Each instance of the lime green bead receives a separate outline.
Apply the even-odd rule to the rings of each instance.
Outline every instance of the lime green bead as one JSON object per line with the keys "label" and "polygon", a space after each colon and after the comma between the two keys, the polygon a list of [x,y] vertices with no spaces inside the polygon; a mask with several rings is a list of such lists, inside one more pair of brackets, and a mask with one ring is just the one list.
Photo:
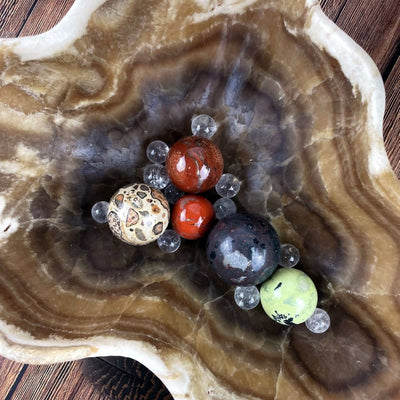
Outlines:
{"label": "lime green bead", "polygon": [[289,269],[284,268],[279,270],[272,275],[272,277],[263,283],[260,290],[260,297],[262,306],[267,315],[279,323],[285,325],[299,324],[304,322],[312,315],[316,308],[318,299],[317,290],[311,278],[302,271],[293,268]]}

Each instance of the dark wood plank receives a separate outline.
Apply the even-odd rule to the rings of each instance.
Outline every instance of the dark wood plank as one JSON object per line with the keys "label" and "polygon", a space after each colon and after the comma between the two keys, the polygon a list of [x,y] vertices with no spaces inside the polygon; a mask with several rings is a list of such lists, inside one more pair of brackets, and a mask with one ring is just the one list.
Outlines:
{"label": "dark wood plank", "polygon": [[26,365],[14,362],[0,357],[0,399],[9,400],[45,400],[43,399],[66,400],[82,399],[89,400],[109,400],[109,397],[101,394],[99,392],[82,372],[83,361],[71,362],[48,365]]}
{"label": "dark wood plank", "polygon": [[400,101],[400,56],[394,66],[385,83],[386,95],[386,109],[384,121],[384,136],[386,149],[393,169],[399,178],[400,176]]}
{"label": "dark wood plank", "polygon": [[0,399],[6,399],[8,394],[13,391],[13,387],[18,383],[18,378],[23,375],[26,369],[23,364],[13,362],[2,357],[0,357]]}
{"label": "dark wood plank", "polygon": [[171,395],[159,379],[143,365],[131,359],[120,357],[105,357],[103,358],[95,358],[84,360],[83,365],[83,372],[93,384],[96,389],[102,394],[113,400],[133,399],[136,400],[173,400]]}
{"label": "dark wood plank", "polygon": [[363,48],[368,52],[377,65],[384,78],[387,102],[384,123],[384,136],[386,149],[394,172],[400,179],[400,154],[399,123],[400,101],[399,91],[400,69],[399,57],[400,49],[400,0],[369,1],[347,0],[338,17],[336,23]]}
{"label": "dark wood plank", "polygon": [[29,22],[24,25],[20,33],[20,36],[26,36],[38,34],[46,31],[50,29],[59,22],[70,8],[74,2],[74,0],[37,0],[37,1],[29,17]]}
{"label": "dark wood plank", "polygon": [[400,39],[400,0],[382,0],[376,1],[354,0],[347,0],[336,22],[338,26],[342,28],[351,37],[370,55],[377,65],[381,73],[384,74],[393,59],[396,55]]}
{"label": "dark wood plank", "polygon": [[[338,17],[336,23],[364,49],[370,55],[377,65],[385,81],[386,96],[387,102],[383,128],[386,150],[394,172],[400,179],[400,140],[399,135],[400,125],[399,121],[400,103],[400,64],[399,60],[400,46],[400,0],[369,1],[347,0]],[[330,0],[326,0],[327,4],[332,2]],[[340,0],[333,0],[336,4]]]}
{"label": "dark wood plank", "polygon": [[24,25],[26,21],[29,16],[30,12],[37,0],[22,0],[18,1],[14,0],[2,0],[0,3],[0,37],[14,37],[18,36]]}
{"label": "dark wood plank", "polygon": [[346,0],[321,0],[320,3],[322,8],[324,12],[331,20],[336,21],[340,14],[345,4],[346,4]]}

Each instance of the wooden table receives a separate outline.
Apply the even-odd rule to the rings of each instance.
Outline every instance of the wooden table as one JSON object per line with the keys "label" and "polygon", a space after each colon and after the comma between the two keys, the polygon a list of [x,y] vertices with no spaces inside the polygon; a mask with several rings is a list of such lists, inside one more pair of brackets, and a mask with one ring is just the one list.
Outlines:
{"label": "wooden table", "polygon": [[[154,375],[134,361],[116,357],[100,358],[43,366],[25,365],[13,362],[0,357],[0,399],[27,399],[31,400],[48,399],[54,400],[75,399],[89,400],[112,399],[130,399],[140,400],[172,399]],[[322,8],[330,18],[368,52],[376,63],[383,77],[385,84],[387,99],[384,127],[385,146],[394,171],[400,178],[400,14],[400,0],[321,0]],[[74,0],[0,0],[0,37],[26,36],[40,33],[51,28],[62,18],[71,6]]]}

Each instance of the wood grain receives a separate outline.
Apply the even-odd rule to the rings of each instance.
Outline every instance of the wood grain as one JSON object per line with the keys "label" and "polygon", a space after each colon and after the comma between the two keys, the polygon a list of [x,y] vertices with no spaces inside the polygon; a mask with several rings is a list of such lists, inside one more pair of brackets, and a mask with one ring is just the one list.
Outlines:
{"label": "wood grain", "polygon": [[344,2],[339,0],[330,1],[326,0],[321,3],[326,14],[335,21],[337,25],[356,41],[371,57],[377,65],[384,79],[385,85],[387,102],[383,129],[386,150],[394,172],[400,179],[400,124],[399,120],[400,110],[400,15],[400,2],[396,0],[368,1],[348,0]]}
{"label": "wood grain", "polygon": [[42,32],[46,31],[50,29],[59,22],[72,5],[74,2],[74,0],[53,1],[43,0],[37,0],[35,5],[29,17],[29,22],[24,25],[20,33],[20,36],[26,36],[38,34]]}
{"label": "wood grain", "polygon": [[[15,389],[12,398],[17,400],[30,399],[37,399],[44,398],[65,400],[74,398],[74,393],[80,392],[79,397],[87,399],[98,399],[97,394],[92,386],[82,375],[81,370],[82,361],[74,363],[72,362],[67,363],[39,366],[29,365],[26,370],[23,378]],[[29,380],[24,378],[29,376]]]}
{"label": "wood grain", "polygon": [[100,393],[108,398],[115,399],[156,400],[172,400],[172,397],[158,378],[146,368],[134,360],[120,357],[107,357],[105,358],[95,358],[84,360],[83,367],[83,373]]}
{"label": "wood grain", "polygon": [[400,34],[400,2],[395,0],[367,1],[353,0],[347,0],[339,16],[335,23],[347,33],[370,55],[377,65],[383,75],[390,64],[398,49]]}
{"label": "wood grain", "polygon": [[37,0],[23,0],[19,1],[11,0],[4,0],[0,2],[0,33],[1,37],[15,37],[19,35],[29,16]]}
{"label": "wood grain", "polygon": [[22,364],[13,362],[2,357],[0,357],[0,398],[6,399],[9,393],[12,393],[14,388],[18,385],[19,381],[24,374],[28,366]]}
{"label": "wood grain", "polygon": [[0,357],[0,398],[7,400],[25,400],[48,399],[65,400],[69,399],[104,400],[109,397],[101,396],[92,384],[82,373],[82,367],[83,361],[72,362],[40,366],[32,365],[25,365],[8,360],[4,358]]}
{"label": "wood grain", "polygon": [[340,14],[343,8],[346,3],[346,0],[321,0],[320,4],[325,13],[331,20],[336,21]]}
{"label": "wood grain", "polygon": [[[99,400],[112,399],[165,399],[170,398],[167,392],[163,390],[152,374],[141,368],[137,362],[120,359],[96,359],[44,366],[25,365],[13,362],[0,357],[0,399],[25,399],[33,400],[54,399],[58,400],[71,399]],[[384,124],[384,135],[386,148],[395,173],[400,177],[400,64],[399,51],[400,29],[400,2],[396,0],[322,0],[321,5],[328,16],[334,21],[371,55],[384,77],[387,96],[387,103]],[[7,37],[36,34],[51,28],[63,17],[74,0],[1,0],[0,5],[0,36]]]}
{"label": "wood grain", "polygon": [[398,57],[396,62],[385,82],[386,95],[386,108],[384,122],[384,136],[386,149],[393,168],[399,177],[400,175],[400,134],[399,136],[400,128],[400,57]]}
{"label": "wood grain", "polygon": [[172,400],[171,396],[159,379],[146,368],[136,361],[120,357],[109,357],[97,358],[65,363],[39,366],[33,365],[24,365],[0,357],[0,398],[7,400],[40,400],[44,399],[69,400],[77,399],[88,400],[127,400],[131,399],[140,400]]}

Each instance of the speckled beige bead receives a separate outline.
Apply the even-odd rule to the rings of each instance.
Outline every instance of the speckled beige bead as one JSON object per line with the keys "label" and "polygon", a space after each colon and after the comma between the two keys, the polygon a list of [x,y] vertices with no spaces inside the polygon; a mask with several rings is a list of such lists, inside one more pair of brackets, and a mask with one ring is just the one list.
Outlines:
{"label": "speckled beige bead", "polygon": [[114,235],[121,240],[129,244],[136,245],[144,245],[155,241],[166,229],[169,223],[169,217],[170,213],[168,201],[160,191],[142,183],[136,183],[124,187],[118,190],[112,197],[110,201],[107,215],[109,226]]}

